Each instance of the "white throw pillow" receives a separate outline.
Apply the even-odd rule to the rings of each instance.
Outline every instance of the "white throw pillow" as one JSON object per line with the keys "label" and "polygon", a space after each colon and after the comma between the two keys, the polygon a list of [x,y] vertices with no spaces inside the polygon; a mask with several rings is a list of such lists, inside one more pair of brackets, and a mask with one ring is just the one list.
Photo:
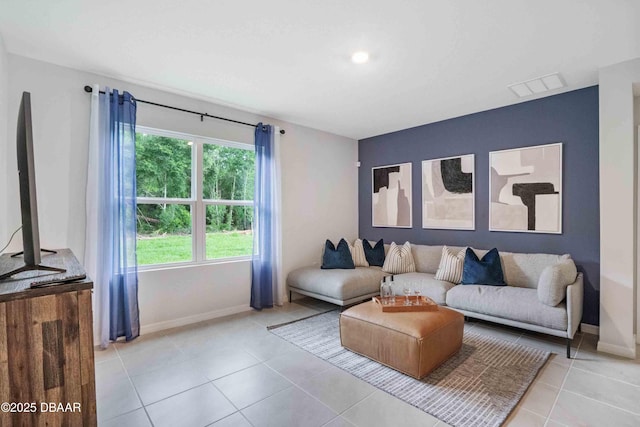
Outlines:
{"label": "white throw pillow", "polygon": [[404,245],[399,246],[392,242],[387,253],[382,270],[384,271],[393,274],[407,273],[416,271],[410,243],[407,241]]}
{"label": "white throw pillow", "polygon": [[466,248],[464,248],[455,255],[448,246],[443,246],[440,263],[435,275],[435,279],[452,283],[457,284],[461,282],[462,278],[464,261],[466,253]]}
{"label": "white throw pillow", "polygon": [[543,303],[550,306],[556,306],[566,298],[566,287],[575,281],[577,274],[577,270],[573,259],[567,259],[547,267],[541,273],[538,283],[537,291],[539,300]]}
{"label": "white throw pillow", "polygon": [[353,245],[349,244],[349,249],[351,253],[354,263],[356,267],[369,267],[369,264],[366,258],[363,245],[363,241],[360,239],[356,239]]}

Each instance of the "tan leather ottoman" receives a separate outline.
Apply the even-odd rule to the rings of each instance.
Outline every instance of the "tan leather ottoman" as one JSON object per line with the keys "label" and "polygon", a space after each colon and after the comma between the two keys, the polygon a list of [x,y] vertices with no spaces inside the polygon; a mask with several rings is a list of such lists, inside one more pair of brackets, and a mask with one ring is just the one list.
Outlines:
{"label": "tan leather ottoman", "polygon": [[453,355],[461,348],[464,324],[464,315],[458,312],[438,305],[438,311],[383,313],[380,307],[371,301],[349,308],[340,315],[340,334],[342,346],[418,379],[426,375]]}

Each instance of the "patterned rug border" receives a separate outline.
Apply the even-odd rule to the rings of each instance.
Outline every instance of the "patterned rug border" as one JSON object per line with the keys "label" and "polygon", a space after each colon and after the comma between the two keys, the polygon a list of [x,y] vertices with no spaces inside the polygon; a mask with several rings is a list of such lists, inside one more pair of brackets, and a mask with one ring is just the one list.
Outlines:
{"label": "patterned rug border", "polygon": [[[456,427],[479,426],[500,426],[505,422],[534,382],[540,371],[548,362],[551,352],[516,343],[470,331],[465,331],[463,339],[463,347],[466,341],[481,340],[498,344],[511,349],[518,348],[528,352],[539,353],[540,357],[536,367],[532,367],[527,385],[514,393],[514,403],[508,412],[497,418],[497,423],[487,424],[476,418],[468,419],[464,417],[459,421],[454,422],[450,419],[438,415],[412,402],[401,396],[403,389],[394,392],[384,388],[368,379],[363,375],[358,375],[333,361],[329,357],[318,354],[299,344],[278,334],[275,330],[315,318],[332,314],[337,314],[337,319],[341,315],[341,311],[337,309],[333,309],[318,313],[292,321],[274,325],[267,326],[267,330],[277,336],[309,353],[325,361],[349,374],[366,382],[380,390],[399,399],[408,404],[417,408],[446,423]],[[427,384],[429,380],[439,382],[437,378],[446,367],[449,360],[421,380],[417,380],[405,374],[362,355],[351,351],[343,347],[338,343],[341,351],[365,359],[370,362],[405,378],[408,383],[415,382]],[[447,378],[450,373],[444,375],[441,379]]]}

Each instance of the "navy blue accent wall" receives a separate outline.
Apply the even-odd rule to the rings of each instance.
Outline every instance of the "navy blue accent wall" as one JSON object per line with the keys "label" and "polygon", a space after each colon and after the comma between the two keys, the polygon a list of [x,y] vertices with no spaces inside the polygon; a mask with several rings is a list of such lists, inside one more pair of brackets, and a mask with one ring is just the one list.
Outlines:
{"label": "navy blue accent wall", "polygon": [[[570,254],[585,277],[584,323],[599,325],[599,125],[598,87],[594,86],[553,96],[360,140],[359,145],[359,235],[370,240],[384,239],[386,243],[408,241],[421,244],[466,245],[488,249],[496,246],[498,250],[516,252]],[[489,151],[545,144],[563,141],[563,231],[562,235],[488,231]],[[421,197],[421,162],[424,160],[475,153],[475,196],[476,222],[474,231],[422,229]],[[371,167],[412,162],[413,224],[412,229],[384,228],[372,227],[371,184]]]}

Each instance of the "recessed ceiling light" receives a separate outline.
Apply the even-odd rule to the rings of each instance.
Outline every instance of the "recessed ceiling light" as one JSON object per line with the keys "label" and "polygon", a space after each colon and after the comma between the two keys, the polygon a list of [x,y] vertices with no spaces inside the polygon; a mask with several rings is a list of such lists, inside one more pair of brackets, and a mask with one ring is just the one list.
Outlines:
{"label": "recessed ceiling light", "polygon": [[354,53],[353,54],[351,58],[353,63],[358,64],[363,64],[369,61],[369,53],[365,51],[358,51]]}

